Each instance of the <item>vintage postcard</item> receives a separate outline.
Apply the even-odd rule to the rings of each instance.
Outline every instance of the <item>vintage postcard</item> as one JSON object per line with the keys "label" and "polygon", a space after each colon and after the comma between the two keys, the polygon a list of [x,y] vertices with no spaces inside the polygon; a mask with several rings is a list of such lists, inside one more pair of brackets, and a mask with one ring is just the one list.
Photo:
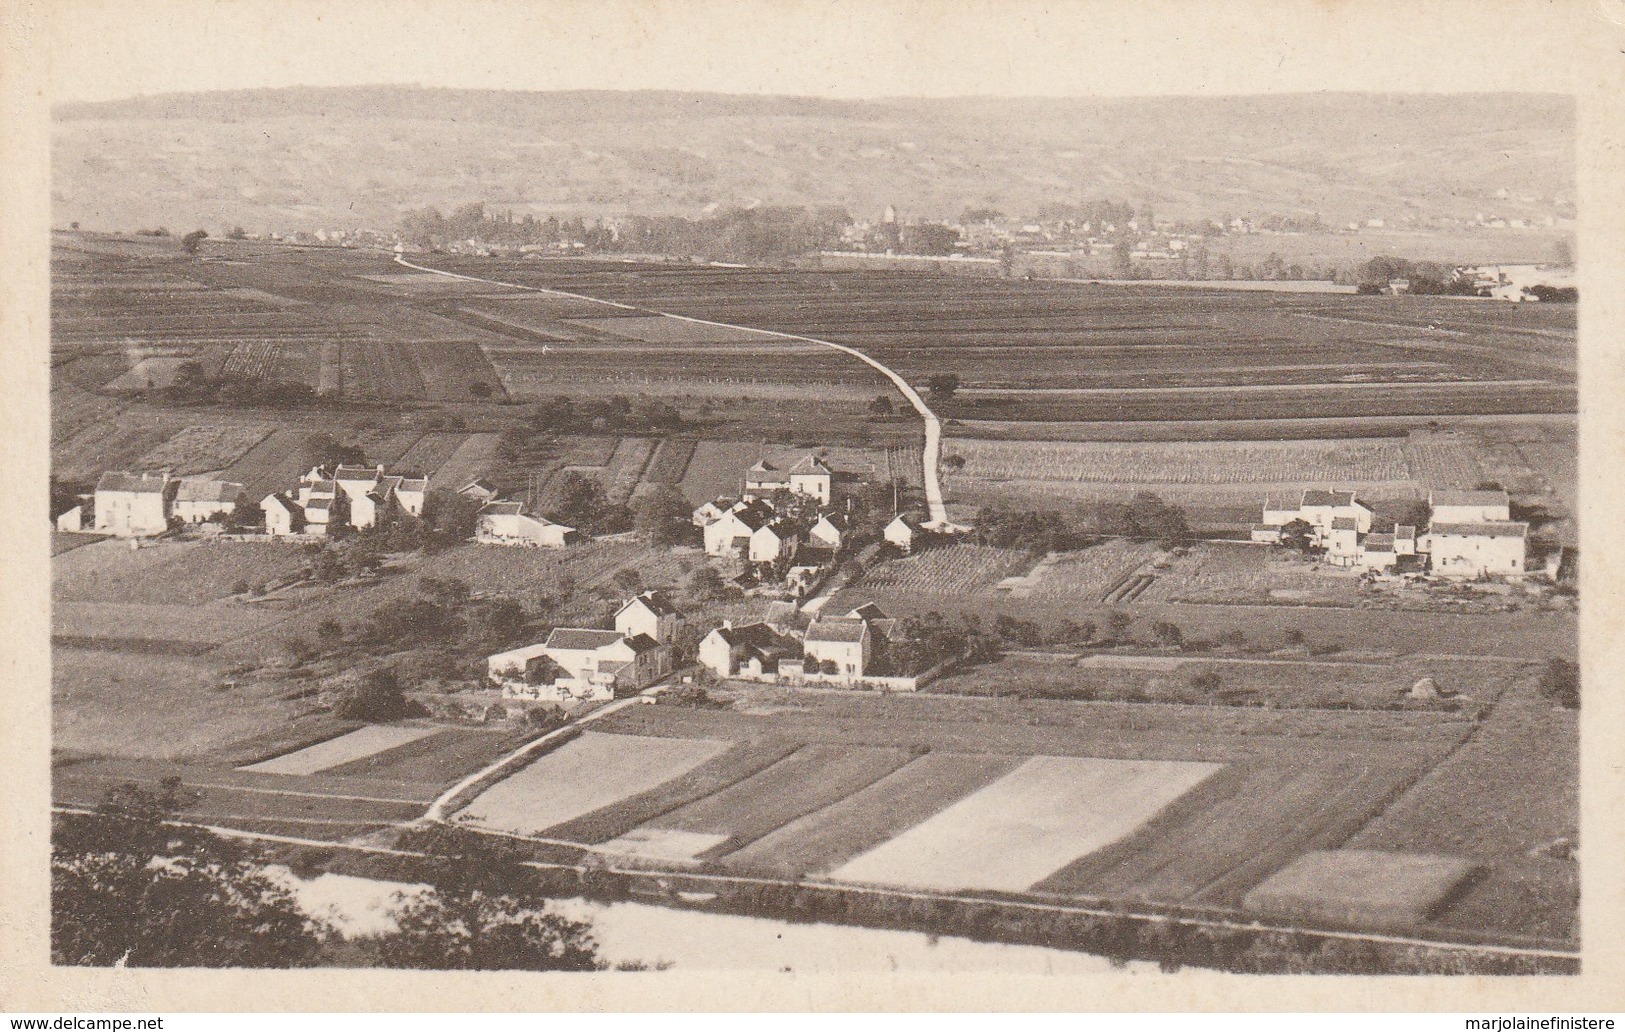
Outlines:
{"label": "vintage postcard", "polygon": [[126,3],[6,6],[7,471],[19,499],[8,514],[16,836],[3,851],[12,922],[0,1006],[233,1010],[864,1009],[1619,1009],[1617,557],[1620,106],[1625,12],[1618,4],[1025,3]]}

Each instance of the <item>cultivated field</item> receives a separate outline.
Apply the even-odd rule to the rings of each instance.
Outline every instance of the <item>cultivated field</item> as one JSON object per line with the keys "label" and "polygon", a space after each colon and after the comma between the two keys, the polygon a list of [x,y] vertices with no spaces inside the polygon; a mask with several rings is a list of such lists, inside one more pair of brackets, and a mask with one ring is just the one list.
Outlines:
{"label": "cultivated field", "polygon": [[871,568],[861,581],[863,590],[892,595],[943,597],[969,597],[978,593],[985,594],[1001,580],[1025,571],[1032,563],[1031,556],[1021,551],[964,544],[928,549],[915,555],[883,563]]}
{"label": "cultivated field", "polygon": [[459,819],[486,827],[531,835],[640,793],[683,774],[727,749],[726,741],[607,735],[589,732],[537,760],[479,795],[462,813]]}
{"label": "cultivated field", "polygon": [[237,594],[243,584],[251,586],[292,577],[302,569],[306,558],[299,546],[282,543],[224,542],[164,542],[132,551],[124,541],[106,540],[58,557],[52,562],[53,596],[60,602],[141,604],[167,606],[198,606]]}
{"label": "cultivated field", "polygon": [[1022,892],[1073,860],[1116,842],[1221,767],[1206,763],[1103,760],[1072,757],[1035,756],[1008,774],[894,838],[829,872],[835,880],[879,883],[940,890],[979,889]]}
{"label": "cultivated field", "polygon": [[1321,482],[1339,483],[1402,480],[1411,477],[1403,447],[1392,441],[1217,442],[1156,445],[954,440],[944,450],[966,461],[955,477],[989,480],[1076,481],[1090,483],[1203,484]]}
{"label": "cultivated field", "polygon": [[288,775],[308,775],[343,766],[435,734],[439,729],[432,726],[404,726],[370,725],[336,738],[239,768],[248,771]]}

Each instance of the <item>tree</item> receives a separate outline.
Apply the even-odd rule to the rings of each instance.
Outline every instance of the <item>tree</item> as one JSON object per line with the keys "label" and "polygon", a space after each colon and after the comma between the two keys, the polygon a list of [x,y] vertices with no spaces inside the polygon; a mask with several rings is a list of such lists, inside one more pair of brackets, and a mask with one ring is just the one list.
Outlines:
{"label": "tree", "polygon": [[1204,669],[1192,676],[1190,684],[1192,689],[1201,694],[1211,694],[1219,690],[1222,686],[1222,679],[1218,672],[1212,669]]}
{"label": "tree", "polygon": [[334,707],[334,715],[341,719],[380,723],[400,719],[413,714],[419,710],[405,695],[395,671],[391,668],[381,668],[363,675],[355,685],[346,691]]}
{"label": "tree", "polygon": [[927,385],[928,392],[934,400],[946,401],[951,399],[957,391],[961,384],[961,380],[957,374],[946,373],[942,374],[934,374],[928,378]]}
{"label": "tree", "polygon": [[1133,621],[1133,617],[1121,611],[1111,611],[1107,617],[1107,641],[1111,644],[1119,644],[1125,641],[1126,631]]}
{"label": "tree", "polygon": [[1311,524],[1300,518],[1295,518],[1282,527],[1280,540],[1283,545],[1295,548],[1301,552],[1306,553],[1311,549],[1313,528]]}
{"label": "tree", "polygon": [[594,478],[572,471],[563,476],[556,504],[549,516],[556,521],[590,534],[615,532],[625,529],[627,513],[624,507],[611,504],[602,485]]}
{"label": "tree", "polygon": [[228,240],[238,241],[246,239],[247,235],[246,231],[242,226],[238,225],[233,227],[227,232],[226,237]]}
{"label": "tree", "polygon": [[236,501],[232,510],[224,520],[229,530],[240,532],[250,528],[262,526],[264,518],[264,513],[260,506],[244,493]]}
{"label": "tree", "polygon": [[210,235],[200,228],[184,235],[181,242],[182,251],[189,255],[194,255],[198,252],[201,242]]}
{"label": "tree", "polygon": [[894,411],[894,407],[890,398],[885,395],[878,395],[868,404],[868,411],[871,416],[880,417],[886,417],[892,415]]}
{"label": "tree", "polygon": [[615,586],[625,593],[635,593],[641,589],[643,584],[643,578],[641,572],[634,568],[621,568],[611,577]]}
{"label": "tree", "polygon": [[679,490],[672,484],[660,484],[637,498],[632,502],[633,528],[652,546],[668,546],[689,541],[695,530],[692,521],[691,508]]}
{"label": "tree", "polygon": [[192,799],[175,776],[164,779],[156,791],[128,783],[112,790],[93,815],[60,815],[53,828],[51,866],[51,957],[58,965],[156,967],[300,967],[321,963],[330,929],[305,915],[287,888],[271,879],[232,843],[196,829],[166,826]]}
{"label": "tree", "polygon": [[364,453],[358,446],[341,444],[332,435],[325,433],[315,433],[306,437],[301,447],[301,464],[310,467],[318,466],[331,467],[339,465],[365,465],[366,461]]}
{"label": "tree", "polygon": [[469,393],[476,398],[481,399],[489,399],[495,391],[491,383],[481,380],[470,381],[468,385]]}
{"label": "tree", "polygon": [[709,565],[696,568],[689,574],[683,585],[685,595],[694,602],[702,602],[714,600],[724,593],[726,585],[718,571]]}

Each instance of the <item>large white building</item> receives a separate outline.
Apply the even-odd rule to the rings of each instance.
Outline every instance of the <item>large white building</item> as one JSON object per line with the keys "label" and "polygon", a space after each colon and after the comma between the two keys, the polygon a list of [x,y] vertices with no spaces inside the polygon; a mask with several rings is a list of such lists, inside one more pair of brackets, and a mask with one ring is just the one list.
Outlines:
{"label": "large white building", "polygon": [[1433,574],[1451,578],[1474,579],[1484,576],[1520,578],[1526,574],[1526,546],[1528,527],[1527,523],[1510,521],[1480,521],[1463,523],[1431,523],[1425,537]]}
{"label": "large white building", "polygon": [[225,517],[231,513],[244,493],[244,484],[227,481],[190,479],[182,480],[178,488],[172,514],[186,523],[200,523]]}
{"label": "large white building", "polygon": [[1510,501],[1506,491],[1497,489],[1468,491],[1434,490],[1429,492],[1429,503],[1431,520],[1438,523],[1506,522],[1510,520]]}
{"label": "large white building", "polygon": [[681,618],[660,592],[646,592],[628,601],[616,614],[616,630],[561,627],[553,629],[546,641],[492,655],[487,659],[487,676],[501,687],[505,697],[562,702],[612,699],[617,691],[638,691],[671,674],[673,661],[672,646]]}
{"label": "large white building", "polygon": [[484,505],[477,514],[475,539],[478,543],[538,547],[561,548],[578,540],[580,536],[575,529],[549,520],[542,516],[525,513],[523,503],[517,501],[491,501]]}
{"label": "large white building", "polygon": [[98,480],[94,494],[94,513],[93,530],[119,536],[145,536],[163,534],[168,528],[180,481],[166,472],[152,473],[106,472]]}

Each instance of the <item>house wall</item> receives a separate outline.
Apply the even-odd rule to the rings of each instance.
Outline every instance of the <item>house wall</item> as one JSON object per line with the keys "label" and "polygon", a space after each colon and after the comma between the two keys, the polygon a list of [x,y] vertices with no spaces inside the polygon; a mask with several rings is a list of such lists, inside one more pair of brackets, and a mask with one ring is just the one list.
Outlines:
{"label": "house wall", "polygon": [[887,527],[883,535],[886,541],[905,551],[911,550],[914,536],[913,531],[905,526],[898,526],[894,524]]}
{"label": "house wall", "polygon": [[794,539],[781,539],[776,532],[765,527],[753,533],[750,539],[749,559],[754,562],[770,562],[776,560],[787,551],[793,554],[795,545]]}
{"label": "house wall", "polygon": [[1430,517],[1432,522],[1441,524],[1491,522],[1505,522],[1510,520],[1509,506],[1502,504],[1490,505],[1439,505],[1431,508]]}
{"label": "house wall", "polygon": [[839,676],[846,678],[862,677],[868,665],[869,655],[869,642],[866,637],[862,642],[840,642],[806,641],[803,649],[808,671],[812,671],[825,660],[832,660],[839,666]]}
{"label": "house wall", "polygon": [[1511,536],[1499,537],[1444,535],[1429,535],[1431,547],[1431,569],[1435,574],[1447,577],[1474,578],[1482,575],[1501,576],[1521,576],[1525,574],[1525,542],[1523,538]]}
{"label": "house wall", "polygon": [[817,498],[821,502],[828,505],[831,500],[831,478],[824,474],[795,474],[790,477],[790,489],[794,492]]}
{"label": "house wall", "polygon": [[162,492],[149,492],[97,491],[95,501],[95,529],[126,536],[164,533],[168,526],[171,499]]}
{"label": "house wall", "polygon": [[697,650],[697,662],[721,677],[731,676],[738,671],[737,658],[732,647],[714,630],[702,640]]}

